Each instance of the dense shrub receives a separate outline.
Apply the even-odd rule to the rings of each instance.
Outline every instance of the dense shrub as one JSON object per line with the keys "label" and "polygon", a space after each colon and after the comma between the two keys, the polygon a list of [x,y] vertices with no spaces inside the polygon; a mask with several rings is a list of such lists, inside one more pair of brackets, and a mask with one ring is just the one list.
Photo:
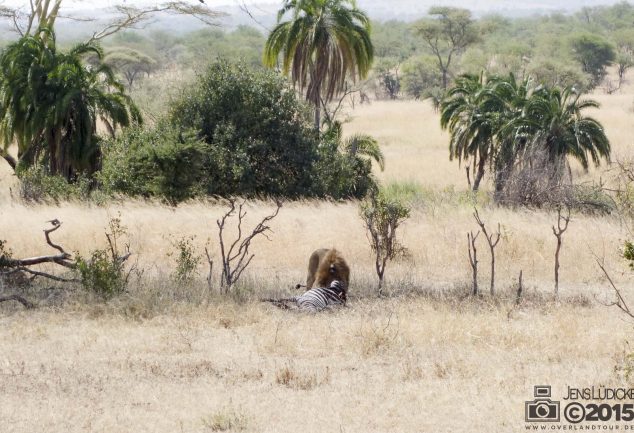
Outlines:
{"label": "dense shrub", "polygon": [[208,145],[195,138],[192,134],[182,133],[163,123],[153,129],[131,128],[127,130],[118,137],[105,143],[103,150],[104,154],[103,167],[97,178],[106,192],[148,197],[161,197],[170,202],[175,203],[199,195],[208,189],[209,172],[213,170],[213,156]]}
{"label": "dense shrub", "polygon": [[377,184],[371,173],[372,167],[371,160],[352,155],[342,151],[341,135],[325,133],[322,138],[318,153],[319,158],[316,162],[314,169],[313,189],[316,196],[335,198],[363,198],[371,191],[376,189]]}
{"label": "dense shrub", "polygon": [[126,292],[130,271],[126,271],[126,262],[130,255],[128,242],[124,244],[124,239],[127,235],[127,229],[122,223],[120,216],[111,218],[108,222],[108,228],[105,234],[108,244],[107,248],[96,249],[91,252],[89,258],[84,258],[77,252],[76,257],[76,264],[81,283],[85,290],[97,294],[104,299],[108,299]]}
{"label": "dense shrub", "polygon": [[31,166],[31,167],[20,169],[17,173],[20,181],[19,186],[19,196],[24,200],[37,202],[50,200],[54,201],[83,200],[89,197],[91,193],[90,181],[88,177],[82,176],[77,177],[71,184],[62,176],[47,174],[42,166]]}
{"label": "dense shrub", "polygon": [[105,299],[121,294],[125,291],[127,282],[122,268],[122,264],[113,259],[105,249],[92,251],[90,258],[85,259],[80,256],[77,261],[77,269],[80,275],[82,285],[87,291],[91,291],[99,295]]}
{"label": "dense shrub", "polygon": [[210,171],[207,193],[221,195],[268,195],[294,197],[312,194],[312,168],[317,158],[316,138],[311,130],[308,113],[304,105],[282,77],[273,72],[261,69],[252,69],[243,64],[234,64],[222,60],[212,63],[204,73],[198,77],[196,84],[184,90],[181,96],[172,103],[169,119],[173,127],[196,131],[198,137],[207,144],[216,164],[216,170]]}
{"label": "dense shrub", "polygon": [[312,127],[309,111],[283,78],[272,72],[252,69],[244,65],[217,61],[171,105],[169,117],[153,129],[131,128],[103,145],[104,160],[98,180],[106,192],[148,197],[161,197],[172,203],[203,195],[226,196],[249,196],[358,198],[362,197],[376,185],[371,175],[372,163],[360,154],[352,154],[344,148],[341,135],[325,134],[319,140]]}

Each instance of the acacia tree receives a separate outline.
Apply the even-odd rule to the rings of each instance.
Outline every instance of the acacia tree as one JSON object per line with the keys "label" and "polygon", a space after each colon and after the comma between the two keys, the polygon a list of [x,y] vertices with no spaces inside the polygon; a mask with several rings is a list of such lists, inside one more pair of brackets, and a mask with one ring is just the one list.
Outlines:
{"label": "acacia tree", "polygon": [[416,27],[416,32],[422,38],[437,60],[437,64],[442,76],[442,88],[446,89],[448,85],[450,68],[453,60],[469,46],[478,40],[477,32],[469,10],[450,7],[431,7],[428,13],[430,17],[419,22]]}
{"label": "acacia tree", "polygon": [[592,77],[592,81],[591,85],[594,87],[600,84],[606,75],[606,69],[616,58],[616,53],[614,48],[610,42],[598,35],[588,33],[576,35],[571,38],[571,45],[574,57],[580,64],[584,72],[588,74]]}
{"label": "acacia tree", "polygon": [[[264,48],[264,64],[268,67],[276,67],[281,53],[282,57],[282,70],[285,75],[290,75],[294,85],[298,86],[301,92],[305,92],[305,98],[315,107],[315,129],[319,130],[321,126],[321,104],[330,102],[336,95],[344,90],[347,77],[353,80],[366,78],[373,62],[374,50],[370,37],[370,21],[366,14],[357,8],[354,0],[286,0],[278,13],[278,24],[270,33]],[[290,12],[291,20],[281,21]]]}
{"label": "acacia tree", "polygon": [[624,82],[626,73],[630,68],[634,66],[634,30],[628,28],[615,32],[614,36],[613,36],[616,43],[617,50],[615,63],[617,67],[618,81],[615,89],[620,89]]}
{"label": "acacia tree", "polygon": [[110,50],[104,59],[104,62],[113,68],[125,77],[130,90],[133,86],[135,81],[142,73],[148,76],[157,69],[157,63],[155,59],[137,50],[126,47],[117,47]]}

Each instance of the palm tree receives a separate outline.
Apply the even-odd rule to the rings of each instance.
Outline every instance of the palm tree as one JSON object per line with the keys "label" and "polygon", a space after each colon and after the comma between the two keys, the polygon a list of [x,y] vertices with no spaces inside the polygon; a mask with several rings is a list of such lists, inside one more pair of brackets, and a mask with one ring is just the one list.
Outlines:
{"label": "palm tree", "polygon": [[[118,126],[127,126],[132,121],[141,122],[140,113],[129,97],[124,92],[122,84],[117,81],[109,67],[101,63],[103,52],[98,45],[91,43],[77,45],[67,53],[57,53],[55,45],[55,35],[50,29],[41,29],[37,33],[22,38],[7,48],[0,57],[0,130],[4,153],[15,140],[18,146],[18,161],[27,165],[33,164],[42,156],[48,157],[50,174],[63,176],[70,181],[78,171],[94,171],[98,165],[99,149],[97,133],[97,121],[102,120],[112,132]],[[87,67],[82,60],[90,54],[96,57],[96,66]]]}
{"label": "palm tree", "polygon": [[[52,162],[51,172],[71,179],[76,171],[95,172],[100,154],[99,139],[96,133],[98,120],[102,120],[112,135],[117,126],[128,126],[132,121],[141,123],[140,113],[129,96],[124,93],[124,86],[116,78],[110,67],[102,63],[103,52],[99,46],[90,43],[77,45],[69,53],[60,55],[55,67],[49,74],[53,92],[48,102],[52,103],[46,108],[46,140],[49,146],[49,157]],[[95,55],[98,63],[89,69],[83,64],[82,59],[89,54]]]}
{"label": "palm tree", "polygon": [[341,152],[352,158],[361,158],[372,161],[377,163],[382,172],[385,168],[385,158],[378,142],[374,137],[366,134],[355,134],[347,138],[343,139],[343,130],[341,122],[335,121],[327,125],[329,126],[324,136],[324,140],[330,140],[336,143]]}
{"label": "palm tree", "polygon": [[583,115],[582,111],[591,108],[599,108],[599,103],[593,100],[581,99],[581,95],[573,87],[569,86],[562,89],[556,88],[549,89],[543,88],[535,92],[528,100],[522,116],[517,123],[517,131],[529,136],[531,144],[542,147],[547,152],[549,161],[557,167],[563,167],[567,162],[567,157],[571,157],[577,160],[584,170],[588,170],[590,161],[599,166],[602,158],[609,160],[610,154],[610,143],[601,124],[593,118]]}
{"label": "palm tree", "polygon": [[[315,128],[319,130],[321,123],[320,108],[322,103],[328,103],[335,95],[344,89],[346,77],[351,76],[353,80],[366,78],[372,64],[374,51],[370,36],[370,21],[365,13],[357,9],[355,0],[286,0],[278,14],[278,23],[269,36],[264,48],[264,65],[275,68],[282,53],[282,70],[285,75],[290,74],[292,81],[315,107]],[[288,12],[292,13],[292,18],[287,21],[281,21]]]}
{"label": "palm tree", "polygon": [[530,138],[524,129],[518,127],[518,123],[523,116],[526,105],[534,93],[535,87],[531,77],[526,77],[519,82],[512,73],[504,77],[489,77],[490,86],[487,97],[498,105],[498,117],[495,129],[494,155],[492,159],[494,171],[494,183],[496,193],[500,193],[504,188],[508,179],[511,175],[518,156],[524,153]]}
{"label": "palm tree", "polygon": [[[552,180],[559,184],[569,156],[578,160],[586,171],[590,161],[599,166],[601,158],[609,159],[610,144],[600,123],[594,119],[583,115],[585,109],[599,107],[597,102],[590,100],[581,100],[579,94],[571,86],[563,89],[535,86],[530,76],[519,81],[511,74],[507,77],[491,77],[487,79],[482,75],[460,75],[441,103],[441,127],[450,131],[450,159],[473,160],[474,178],[473,191],[477,190],[484,173],[487,163],[494,168],[496,193],[501,193],[514,170],[526,164],[547,164],[549,170],[553,169],[555,175]],[[533,156],[546,152],[547,157],[535,162]]]}
{"label": "palm tree", "polygon": [[375,161],[378,165],[381,171],[384,171],[385,167],[385,158],[380,148],[378,141],[372,136],[365,134],[355,134],[343,140],[342,147],[344,152],[353,157],[363,157]]}
{"label": "palm tree", "polygon": [[448,130],[451,136],[449,145],[450,159],[457,158],[459,162],[471,160],[474,174],[473,191],[477,191],[484,175],[487,163],[491,164],[491,159],[494,154],[495,138],[502,108],[501,101],[492,97],[490,84],[486,82],[484,74],[477,75],[467,74],[457,78],[454,87],[449,90],[440,105],[441,117],[441,127]]}
{"label": "palm tree", "polygon": [[[15,142],[18,148],[18,162],[28,158],[30,163],[34,160],[38,149],[34,148],[33,144],[41,139],[44,127],[43,122],[36,118],[38,101],[45,92],[48,71],[54,67],[55,47],[52,38],[28,36],[23,38],[7,47],[0,57],[0,128],[3,154],[8,156],[8,147]],[[8,160],[14,169],[17,162]]]}

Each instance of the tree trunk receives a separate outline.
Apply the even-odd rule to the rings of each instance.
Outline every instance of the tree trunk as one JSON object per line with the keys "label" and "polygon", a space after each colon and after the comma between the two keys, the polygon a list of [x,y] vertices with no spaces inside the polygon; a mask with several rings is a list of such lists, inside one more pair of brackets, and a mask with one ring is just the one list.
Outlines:
{"label": "tree trunk", "polygon": [[559,266],[560,268],[559,260],[559,256],[562,243],[561,236],[557,236],[557,246],[555,254],[555,288],[554,293],[555,291],[555,297],[558,298],[559,286]]}
{"label": "tree trunk", "polygon": [[384,274],[385,270],[386,260],[383,260],[382,266],[381,263],[378,257],[377,258],[376,263],[375,261],[377,275],[379,279],[378,288],[378,295],[380,298],[383,294],[383,290]]}
{"label": "tree trunk", "polygon": [[315,123],[314,125],[317,132],[319,135],[321,124],[321,109],[319,103],[318,103],[316,104],[315,105]]}
{"label": "tree trunk", "polygon": [[490,293],[493,298],[495,295],[495,256],[494,247],[491,247],[491,276]]}
{"label": "tree trunk", "polygon": [[513,169],[513,163],[507,160],[496,165],[496,170],[494,184],[494,198],[496,202],[500,202],[499,201],[503,195],[507,183],[512,173]]}
{"label": "tree trunk", "polygon": [[10,166],[13,170],[15,172],[17,166],[17,162],[15,158],[14,157],[7,153],[2,152],[1,155]]}
{"label": "tree trunk", "polygon": [[48,131],[46,135],[47,139],[49,158],[49,175],[53,175],[57,174],[57,148],[53,131]]}
{"label": "tree trunk", "polygon": [[446,90],[448,85],[448,72],[446,68],[443,68],[442,73],[442,82],[443,90]]}
{"label": "tree trunk", "polygon": [[480,156],[480,160],[478,163],[477,172],[475,175],[473,186],[473,191],[476,192],[478,191],[480,183],[485,173],[485,171],[486,159],[481,157]]}

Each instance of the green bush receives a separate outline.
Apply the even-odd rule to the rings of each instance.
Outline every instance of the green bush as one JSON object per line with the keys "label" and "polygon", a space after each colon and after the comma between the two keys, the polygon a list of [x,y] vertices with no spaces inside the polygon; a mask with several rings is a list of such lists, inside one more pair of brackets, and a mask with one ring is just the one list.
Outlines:
{"label": "green bush", "polygon": [[47,174],[41,166],[32,166],[30,167],[18,170],[17,174],[20,181],[19,186],[19,195],[23,200],[38,202],[49,200],[57,201],[84,200],[88,198],[91,193],[90,182],[89,178],[82,176],[78,177],[75,182],[69,183],[63,176],[52,176]]}
{"label": "green bush", "polygon": [[359,213],[366,229],[371,249],[374,254],[377,275],[379,279],[378,292],[382,295],[382,290],[385,270],[388,262],[406,254],[408,250],[397,240],[397,231],[401,224],[410,217],[411,211],[410,207],[397,199],[386,195],[382,190],[371,195],[359,205]]}
{"label": "green bush", "polygon": [[199,273],[198,271],[198,267],[202,261],[202,256],[196,253],[195,247],[193,243],[195,237],[183,237],[172,241],[171,243],[176,252],[169,252],[167,257],[174,257],[176,267],[170,277],[175,281],[181,283],[191,283]]}
{"label": "green bush", "polygon": [[189,134],[181,133],[168,125],[162,124],[153,129],[130,128],[115,139],[105,142],[103,150],[104,156],[102,169],[97,178],[107,193],[122,193],[127,195],[165,198],[168,202],[175,203],[199,195],[207,190],[208,176],[213,164],[213,156],[210,152],[209,146]]}
{"label": "green bush", "polygon": [[126,130],[116,138],[104,142],[102,170],[98,175],[99,182],[108,194],[121,193],[134,196],[161,197],[174,204],[197,196],[268,196],[292,198],[308,197],[361,198],[376,185],[371,173],[372,163],[360,154],[352,154],[344,149],[340,135],[325,133],[319,140],[313,130],[309,110],[283,78],[272,72],[217,60],[193,86],[184,90],[180,98],[171,104],[169,117],[152,129],[133,127]]}
{"label": "green bush", "polygon": [[216,164],[215,169],[208,173],[207,193],[217,195],[241,195],[245,196],[264,195],[295,197],[311,194],[311,169],[317,158],[316,139],[312,131],[308,111],[283,77],[271,71],[260,69],[251,69],[247,65],[220,60],[211,64],[206,71],[196,79],[196,84],[184,90],[181,96],[170,107],[169,119],[173,126],[185,130],[192,130],[207,144]]}
{"label": "green bush", "polygon": [[371,191],[376,190],[377,185],[371,173],[372,166],[371,161],[355,156],[340,152],[340,143],[335,139],[324,137],[318,151],[319,157],[314,167],[314,179],[313,190],[317,196],[337,199],[346,198],[363,198]]}
{"label": "green bush", "polygon": [[81,283],[85,290],[96,293],[104,299],[108,299],[125,292],[127,288],[129,273],[125,273],[125,263],[130,254],[121,252],[121,238],[127,234],[127,228],[122,225],[120,217],[114,217],[109,220],[108,225],[108,230],[105,234],[108,244],[108,248],[93,250],[88,259],[84,258],[78,253],[76,255],[77,270],[81,279]]}
{"label": "green bush", "polygon": [[631,241],[626,241],[624,247],[623,253],[623,257],[629,262],[629,265],[632,270],[634,270],[634,243],[630,242]]}
{"label": "green bush", "polygon": [[87,291],[91,291],[96,293],[105,299],[115,296],[124,292],[126,288],[126,281],[121,264],[110,256],[107,250],[103,249],[93,251],[89,259],[85,259],[80,256],[77,259],[77,269],[80,275],[82,285]]}

